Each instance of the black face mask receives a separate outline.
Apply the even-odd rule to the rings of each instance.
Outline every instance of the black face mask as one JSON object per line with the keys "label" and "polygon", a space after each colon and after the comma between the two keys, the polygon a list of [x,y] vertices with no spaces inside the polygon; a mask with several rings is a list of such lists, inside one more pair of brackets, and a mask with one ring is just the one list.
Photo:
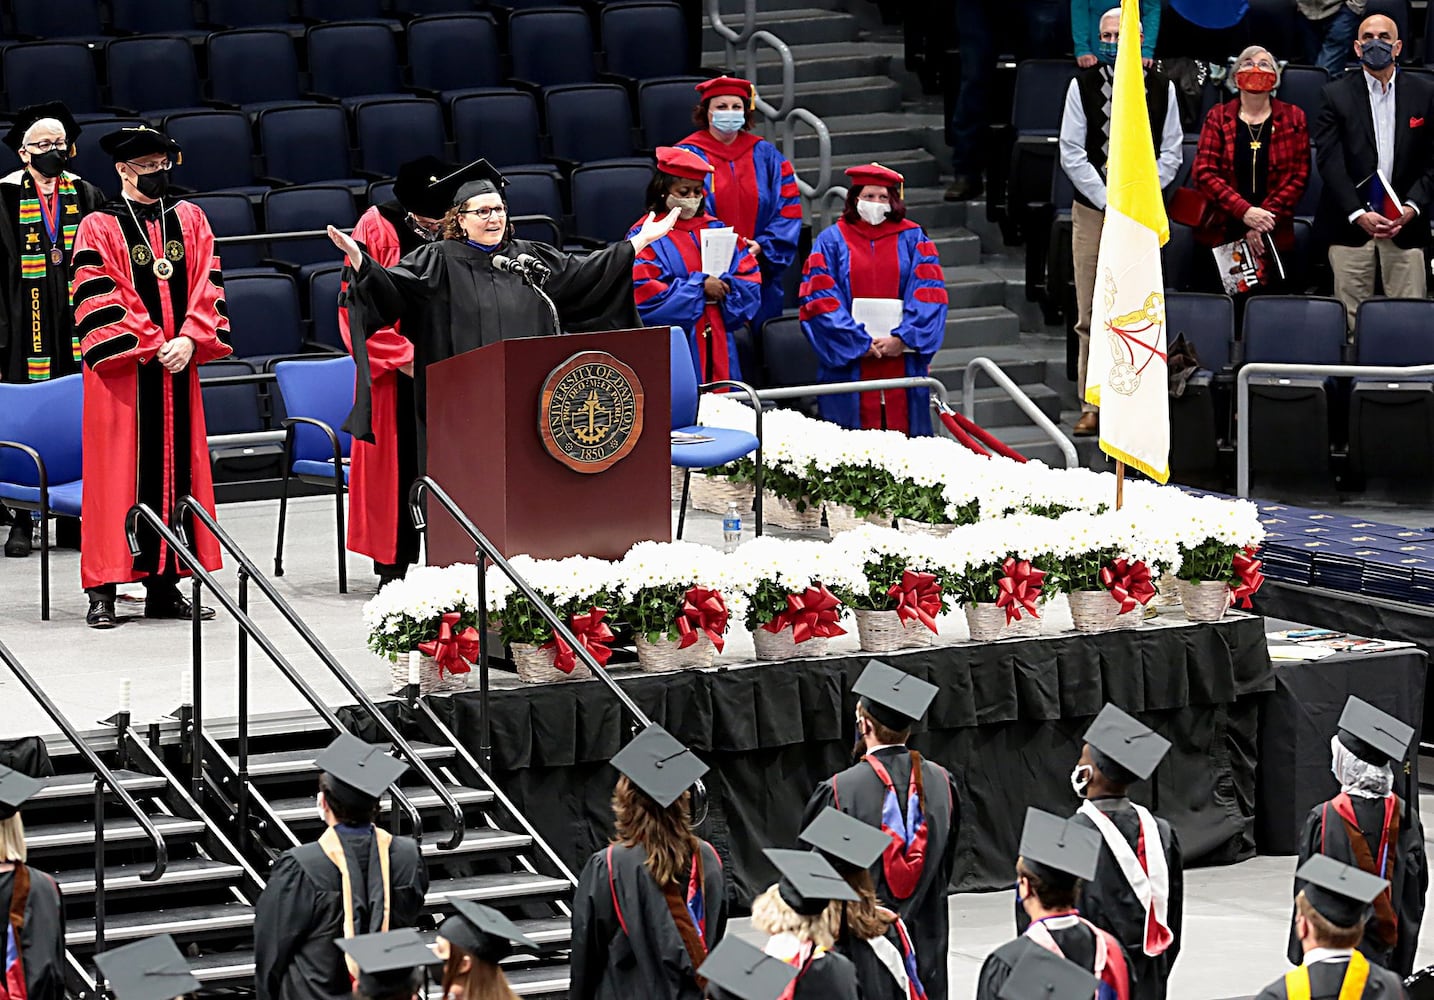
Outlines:
{"label": "black face mask", "polygon": [[168,188],[168,171],[156,171],[148,174],[138,175],[135,182],[135,186],[139,193],[147,198],[158,199],[164,196]]}
{"label": "black face mask", "polygon": [[62,150],[50,150],[43,153],[31,155],[30,164],[41,176],[48,178],[56,178],[60,176],[68,162],[68,154]]}

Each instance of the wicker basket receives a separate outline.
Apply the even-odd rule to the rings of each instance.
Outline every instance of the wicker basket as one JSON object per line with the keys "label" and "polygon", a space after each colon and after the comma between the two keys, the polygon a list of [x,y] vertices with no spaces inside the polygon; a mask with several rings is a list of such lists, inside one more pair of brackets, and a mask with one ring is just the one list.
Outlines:
{"label": "wicker basket", "polygon": [[[1010,637],[1019,638],[1032,638],[1039,637],[1043,630],[1043,618],[1037,617],[1023,609],[1021,618],[1011,623],[1007,627]],[[1044,613],[1045,607],[1041,608]]]}
{"label": "wicker basket", "polygon": [[801,657],[821,657],[827,653],[828,639],[824,637],[812,637],[801,643],[795,643],[791,626],[787,626],[775,634],[761,627],[751,632],[756,656],[758,660],[783,660]]}
{"label": "wicker basket", "polygon": [[1164,573],[1155,582],[1157,593],[1150,603],[1157,608],[1180,606],[1179,581],[1171,573]]}
{"label": "wicker basket", "polygon": [[1187,619],[1193,622],[1212,622],[1221,620],[1230,606],[1230,586],[1222,581],[1201,581],[1195,582],[1180,580],[1178,586],[1181,602]]}
{"label": "wicker basket", "polygon": [[817,531],[821,529],[822,505],[808,497],[803,500],[805,510],[798,511],[796,502],[776,495],[768,490],[763,490],[764,524],[791,530]]}
{"label": "wicker basket", "polygon": [[919,622],[903,623],[896,611],[882,611],[854,610],[857,624],[860,650],[867,652],[888,652],[904,648],[926,647],[932,644],[933,633]]}
{"label": "wicker basket", "polygon": [[966,618],[971,639],[980,642],[995,641],[1009,636],[1005,610],[994,603],[982,602],[965,605],[963,609]]}
{"label": "wicker basket", "polygon": [[703,632],[696,643],[684,649],[678,648],[678,642],[662,635],[655,644],[642,635],[635,636],[635,641],[640,669],[645,672],[664,672],[705,668],[711,666],[715,660],[717,652],[707,635]]}
{"label": "wicker basket", "polygon": [[676,503],[680,502],[682,496],[683,482],[686,469],[682,467],[671,466],[670,495],[671,502]]}
{"label": "wicker basket", "polygon": [[1074,591],[1068,595],[1072,620],[1077,631],[1088,633],[1095,633],[1109,631],[1117,628],[1120,605],[1107,590]]}
{"label": "wicker basket", "polygon": [[582,661],[577,661],[571,673],[563,673],[553,665],[556,654],[556,648],[546,650],[532,644],[514,643],[511,648],[518,678],[524,683],[549,683],[590,678],[592,674],[590,669]]}
{"label": "wicker basket", "polygon": [[891,526],[892,520],[889,515],[872,514],[864,517],[857,515],[854,509],[848,505],[828,503],[825,508],[828,526],[832,535],[851,530],[865,524],[874,524],[887,527]]}
{"label": "wicker basket", "polygon": [[[440,671],[436,660],[420,652],[419,693],[425,694],[466,689],[471,672],[455,674]],[[394,654],[389,657],[391,679],[394,693],[400,692],[408,685],[408,655]]]}
{"label": "wicker basket", "polygon": [[690,495],[691,506],[696,509],[719,514],[725,514],[730,504],[735,503],[739,512],[744,513],[751,509],[755,493],[752,484],[733,482],[730,477],[706,475],[694,472],[691,478]]}
{"label": "wicker basket", "polygon": [[932,523],[900,517],[897,520],[897,528],[904,533],[922,534],[937,537],[943,537],[950,534],[955,527],[955,523]]}

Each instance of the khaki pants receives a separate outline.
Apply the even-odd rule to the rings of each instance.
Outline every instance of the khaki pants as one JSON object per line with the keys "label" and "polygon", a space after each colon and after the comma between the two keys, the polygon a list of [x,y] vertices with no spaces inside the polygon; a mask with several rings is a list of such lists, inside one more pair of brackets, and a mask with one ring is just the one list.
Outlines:
{"label": "khaki pants", "polygon": [[1077,390],[1082,412],[1094,412],[1098,408],[1085,401],[1085,395],[1090,348],[1090,333],[1099,249],[1104,216],[1103,212],[1075,202],[1072,206],[1072,253],[1075,289],[1078,309],[1075,331],[1078,339]]}
{"label": "khaki pants", "polygon": [[1329,260],[1333,275],[1334,295],[1344,304],[1347,315],[1347,330],[1354,332],[1356,315],[1360,303],[1374,295],[1376,264],[1382,278],[1385,295],[1389,297],[1410,298],[1425,298],[1427,288],[1424,273],[1424,254],[1421,248],[1403,249],[1386,239],[1372,239],[1363,245],[1355,247],[1334,245],[1329,248]]}

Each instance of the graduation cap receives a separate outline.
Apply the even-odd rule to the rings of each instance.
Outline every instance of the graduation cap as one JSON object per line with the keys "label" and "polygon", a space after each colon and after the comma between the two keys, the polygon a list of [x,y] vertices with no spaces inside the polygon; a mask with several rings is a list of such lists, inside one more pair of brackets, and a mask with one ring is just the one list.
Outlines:
{"label": "graduation cap", "polygon": [[891,836],[882,830],[831,807],[827,807],[798,835],[801,841],[817,849],[839,872],[844,868],[853,871],[867,870],[880,856],[891,842]]}
{"label": "graduation cap", "polygon": [[15,815],[23,804],[44,786],[44,782],[4,765],[0,765],[0,820],[6,820]]}
{"label": "graduation cap", "polygon": [[1010,975],[997,993],[998,1000],[1087,1000],[1095,994],[1100,981],[1090,971],[1072,961],[1038,946],[1030,946],[1012,969]]}
{"label": "graduation cap", "polygon": [[781,898],[799,915],[814,916],[822,913],[829,901],[857,901],[859,897],[839,872],[819,853],[810,851],[775,849],[764,849],[763,853],[778,870],[782,877],[779,887]]}
{"label": "graduation cap", "polygon": [[1338,724],[1338,736],[1342,744],[1354,755],[1374,766],[1383,766],[1393,760],[1403,760],[1414,735],[1412,727],[1358,697],[1349,696]]}
{"label": "graduation cap", "polygon": [[853,692],[861,697],[861,703],[871,717],[885,727],[899,731],[907,730],[924,715],[937,691],[937,687],[915,676],[896,669],[880,661],[871,660],[853,686]]}
{"label": "graduation cap", "polygon": [[798,974],[795,967],[770,956],[733,935],[728,935],[709,953],[697,972],[709,982],[739,1000],[776,1000]]}
{"label": "graduation cap", "polygon": [[62,126],[67,144],[72,149],[82,130],[65,104],[59,101],[52,101],[25,106],[14,113],[12,126],[3,138],[4,143],[16,152],[20,151],[26,132],[36,123],[45,119],[57,120]]}
{"label": "graduation cap", "polygon": [[709,766],[658,724],[652,724],[645,729],[612,758],[610,763],[662,808],[669,806],[709,770]]}
{"label": "graduation cap", "polygon": [[1095,876],[1102,842],[1100,834],[1090,827],[1033,807],[1027,808],[1018,854],[1033,872],[1043,879],[1048,877],[1089,880]]}
{"label": "graduation cap", "polygon": [[357,992],[371,998],[389,997],[416,988],[419,967],[435,964],[438,960],[432,950],[414,928],[403,928],[389,932],[359,935],[346,939],[338,939],[333,942],[358,966]]}
{"label": "graduation cap", "polygon": [[171,936],[166,933],[94,955],[94,960],[117,1000],[170,1000],[198,990],[200,985]]}
{"label": "graduation cap", "polygon": [[1303,889],[1304,894],[1314,910],[1337,927],[1344,929],[1356,927],[1366,918],[1371,903],[1389,886],[1389,882],[1355,867],[1343,864],[1326,855],[1316,853],[1296,871],[1296,878],[1305,882]]}
{"label": "graduation cap", "polygon": [[447,918],[438,928],[439,935],[479,959],[496,964],[512,953],[514,945],[536,951],[540,946],[527,936],[506,916],[493,908],[466,900],[452,900],[458,915]]}
{"label": "graduation cap", "polygon": [[450,206],[458,206],[479,195],[493,193],[501,195],[508,182],[498,170],[485,159],[480,158],[439,179],[435,186],[450,193]]}
{"label": "graduation cap", "polygon": [[406,211],[430,219],[442,218],[452,204],[453,188],[444,181],[458,170],[457,165],[430,155],[405,162],[397,170],[393,188],[394,197]]}
{"label": "graduation cap", "polygon": [[317,768],[364,798],[377,799],[404,774],[408,766],[387,754],[387,746],[370,744],[348,733],[343,733],[318,756],[315,761]]}
{"label": "graduation cap", "polygon": [[1093,760],[1103,774],[1116,783],[1127,785],[1139,780],[1148,779],[1170,748],[1171,743],[1114,704],[1106,704],[1085,734],[1084,742],[1091,747]]}
{"label": "graduation cap", "polygon": [[147,125],[123,127],[100,138],[99,144],[103,152],[112,157],[115,162],[127,162],[143,157],[160,153],[177,158],[181,151],[179,144],[163,133]]}

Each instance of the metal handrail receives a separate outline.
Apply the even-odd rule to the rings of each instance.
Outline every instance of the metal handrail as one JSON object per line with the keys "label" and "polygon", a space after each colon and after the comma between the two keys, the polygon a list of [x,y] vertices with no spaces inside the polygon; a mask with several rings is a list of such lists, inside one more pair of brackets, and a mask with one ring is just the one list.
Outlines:
{"label": "metal handrail", "polygon": [[[736,46],[745,42],[755,29],[757,0],[745,0],[744,21],[742,29],[738,31],[727,25],[722,19],[720,11],[720,0],[708,0],[708,19],[712,28],[725,43],[727,57],[726,62],[727,66],[735,65],[736,57]],[[753,75],[748,79],[756,79]]]}
{"label": "metal handrail", "polygon": [[1047,437],[1055,443],[1062,453],[1068,468],[1075,468],[1081,465],[1074,444],[1064,434],[996,363],[986,357],[977,357],[968,362],[965,370],[962,387],[962,407],[964,415],[969,419],[974,419],[977,374],[983,373],[989,376],[998,388],[1002,389]]}
{"label": "metal handrail", "polygon": [[821,383],[803,386],[779,387],[756,389],[758,399],[775,401],[807,397],[893,389],[927,388],[944,404],[948,402],[948,389],[940,380],[929,376],[909,376],[903,377],[832,383]]}
{"label": "metal handrail", "polygon": [[1237,496],[1243,498],[1249,495],[1250,478],[1249,459],[1249,388],[1251,380],[1257,376],[1315,375],[1325,377],[1362,377],[1396,379],[1426,378],[1434,375],[1434,364],[1414,366],[1330,365],[1296,363],[1250,362],[1242,366],[1236,376],[1237,446],[1236,450]]}
{"label": "metal handrail", "polygon": [[[178,561],[191,571],[193,590],[191,599],[193,610],[193,716],[191,738],[192,769],[191,782],[197,794],[201,790],[203,750],[201,612],[200,607],[201,585],[209,590],[240,627],[241,650],[247,649],[247,641],[251,638],[290,681],[331,728],[340,733],[348,732],[339,719],[250,617],[247,613],[200,562],[185,540],[180,538],[150,506],[140,502],[129,509],[125,521],[126,537],[132,554],[137,557],[140,552],[137,530],[139,520],[144,519],[168,545]],[[395,803],[410,819],[416,839],[422,839],[422,816],[396,785],[389,789]]]}
{"label": "metal handrail", "polygon": [[753,105],[771,120],[781,122],[795,107],[795,63],[789,47],[784,41],[770,31],[758,30],[750,33],[745,41],[745,72],[749,80],[755,81],[757,77],[757,58],[756,51],[759,44],[764,44],[775,50],[781,58],[782,69],[781,104],[775,108],[758,93],[754,96]]}
{"label": "metal handrail", "polygon": [[849,193],[847,187],[839,185],[830,186],[819,196],[812,199],[811,205],[814,231],[826,228],[829,213],[833,213],[839,217],[845,208],[845,203]]}
{"label": "metal handrail", "polygon": [[103,787],[108,786],[118,800],[129,811],[153,846],[155,857],[150,870],[139,876],[142,881],[152,882],[159,880],[167,869],[168,851],[166,842],[152,821],[112,771],[98,756],[4,643],[0,641],[0,658],[84,759],[95,775],[95,950],[104,951],[105,899],[105,861]]}

